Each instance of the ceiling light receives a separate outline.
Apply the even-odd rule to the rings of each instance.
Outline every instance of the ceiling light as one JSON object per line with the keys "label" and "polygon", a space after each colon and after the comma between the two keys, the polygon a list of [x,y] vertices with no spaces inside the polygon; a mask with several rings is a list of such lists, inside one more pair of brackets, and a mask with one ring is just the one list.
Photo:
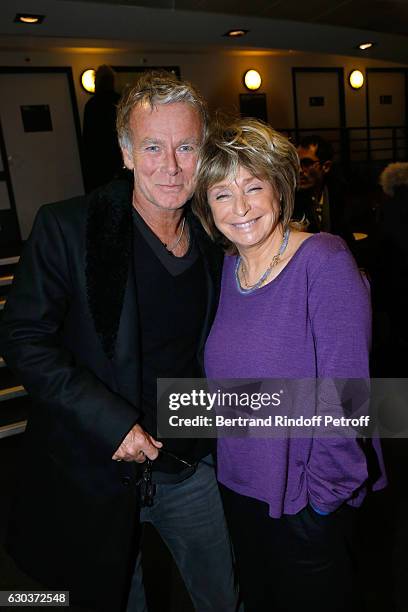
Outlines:
{"label": "ceiling light", "polygon": [[241,37],[246,35],[249,31],[250,30],[240,29],[232,29],[234,30],[230,30],[224,34],[224,36],[233,37]]}
{"label": "ceiling light", "polygon": [[45,17],[44,15],[34,14],[20,14],[20,13],[15,16],[14,22],[18,23],[31,24],[38,24],[42,23]]}
{"label": "ceiling light", "polygon": [[81,75],[81,84],[84,90],[89,93],[94,93],[95,91],[95,70],[93,69],[88,69],[84,71],[83,71]]}
{"label": "ceiling light", "polygon": [[372,47],[375,44],[372,42],[366,42],[358,45],[358,48],[361,50],[366,50]]}
{"label": "ceiling light", "polygon": [[354,89],[359,89],[363,86],[364,82],[364,77],[363,73],[359,70],[353,70],[349,75],[349,80],[350,86]]}
{"label": "ceiling light", "polygon": [[256,70],[252,69],[249,69],[244,75],[244,83],[246,88],[252,91],[255,91],[259,89],[261,85],[262,81],[261,75]]}

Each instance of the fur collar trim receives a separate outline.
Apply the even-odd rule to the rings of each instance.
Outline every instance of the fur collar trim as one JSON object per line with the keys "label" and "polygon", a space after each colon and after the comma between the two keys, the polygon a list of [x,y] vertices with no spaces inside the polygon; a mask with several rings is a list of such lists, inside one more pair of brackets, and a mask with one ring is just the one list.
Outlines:
{"label": "fur collar trim", "polygon": [[91,195],[88,210],[86,237],[86,276],[88,301],[97,334],[100,338],[104,350],[109,359],[113,358],[128,276],[130,262],[132,238],[132,191],[133,187],[131,181],[114,181]]}

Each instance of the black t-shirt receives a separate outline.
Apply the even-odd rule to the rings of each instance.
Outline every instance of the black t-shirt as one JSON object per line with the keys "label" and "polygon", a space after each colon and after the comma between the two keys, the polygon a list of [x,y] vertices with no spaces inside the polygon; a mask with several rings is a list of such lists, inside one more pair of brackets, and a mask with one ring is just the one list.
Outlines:
{"label": "black t-shirt", "polygon": [[[144,414],[139,422],[142,427],[156,438],[157,416],[157,378],[193,378],[202,376],[197,358],[198,347],[201,336],[207,305],[207,290],[204,266],[198,247],[190,230],[190,247],[185,256],[178,258],[171,254],[145,223],[138,213],[134,210],[134,264],[140,326],[142,366],[142,407]],[[208,440],[188,439],[163,439],[164,449],[185,460],[194,463],[209,453],[212,446]],[[183,464],[162,454],[152,465],[155,470],[166,472],[178,472],[183,470]]]}

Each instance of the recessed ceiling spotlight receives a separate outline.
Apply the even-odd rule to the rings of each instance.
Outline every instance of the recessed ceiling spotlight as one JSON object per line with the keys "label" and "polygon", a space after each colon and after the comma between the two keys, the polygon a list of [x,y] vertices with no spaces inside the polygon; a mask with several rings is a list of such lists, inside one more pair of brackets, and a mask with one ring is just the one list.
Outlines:
{"label": "recessed ceiling spotlight", "polygon": [[18,13],[15,17],[14,22],[18,23],[31,24],[38,24],[42,23],[45,17],[44,15],[34,14],[22,14]]}
{"label": "recessed ceiling spotlight", "polygon": [[234,29],[226,32],[223,36],[232,37],[241,37],[246,35],[249,31],[250,30],[240,29]]}
{"label": "recessed ceiling spotlight", "polygon": [[374,46],[374,43],[372,42],[366,42],[358,45],[358,48],[361,50],[366,50]]}

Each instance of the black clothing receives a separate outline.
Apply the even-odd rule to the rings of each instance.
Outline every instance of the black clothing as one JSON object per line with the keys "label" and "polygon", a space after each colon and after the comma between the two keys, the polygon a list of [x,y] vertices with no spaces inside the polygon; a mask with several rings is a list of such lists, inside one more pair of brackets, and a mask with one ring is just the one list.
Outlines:
{"label": "black clothing", "polygon": [[[190,247],[185,257],[178,258],[171,254],[145,224],[136,212],[134,216],[135,231],[134,250],[134,261],[140,322],[142,377],[142,405],[143,415],[139,421],[143,428],[157,438],[157,387],[156,382],[158,378],[192,378],[201,377],[202,373],[196,357],[202,322],[205,315],[206,292],[204,267],[192,233],[190,241]],[[165,450],[193,464],[209,454],[213,447],[209,440],[185,439],[162,439]],[[154,471],[181,472],[184,468],[183,464],[162,455],[153,464]]]}
{"label": "black clothing", "polygon": [[107,183],[113,179],[122,167],[122,158],[116,135],[116,109],[120,96],[113,90],[94,94],[88,101],[85,106],[83,124],[83,150],[85,191],[89,192],[98,187]]}
{"label": "black clothing", "polygon": [[[31,236],[27,242],[4,310],[0,328],[0,353],[35,401],[24,438],[25,447],[19,492],[12,512],[8,536],[8,550],[23,570],[47,586],[71,591],[71,600],[99,612],[119,612],[126,602],[139,536],[136,464],[126,462],[115,462],[111,458],[125,436],[142,415],[141,397],[142,379],[140,324],[133,260],[132,187],[126,182],[115,181],[90,195],[42,207],[37,216]],[[193,218],[191,226],[201,254],[205,272],[206,302],[198,346],[198,361],[202,365],[202,352],[216,309],[222,257]]]}
{"label": "black clothing", "polygon": [[298,612],[302,610],[309,612],[343,612],[361,609],[354,605],[354,592],[349,550],[352,538],[355,509],[344,505],[338,510],[326,516],[319,515],[309,505],[295,515],[284,515],[278,519],[271,518],[268,513],[268,505],[264,502],[237,493],[221,485],[221,490],[226,517],[235,553],[240,590],[246,612],[258,612],[270,610],[276,612]]}
{"label": "black clothing", "polygon": [[[139,214],[134,209],[133,216],[134,226],[136,230],[142,237],[167,271],[174,276],[181,274],[190,268],[199,256],[199,250],[193,235],[187,228],[190,224],[186,223],[187,226],[184,231],[189,231],[190,235],[189,247],[187,253],[182,257],[175,257],[173,253],[169,252],[165,246],[154,233]],[[191,218],[191,213],[187,212],[187,217]]]}
{"label": "black clothing", "polygon": [[322,210],[315,198],[313,189],[301,190],[297,191],[295,197],[295,204],[293,216],[294,221],[301,221],[304,216],[309,223],[306,231],[313,233],[317,233],[321,231],[329,232],[340,236],[345,240],[349,247],[353,246],[354,240],[350,224],[350,212],[348,209],[348,197],[345,182],[334,176],[329,175],[325,183],[328,197],[328,210]]}

